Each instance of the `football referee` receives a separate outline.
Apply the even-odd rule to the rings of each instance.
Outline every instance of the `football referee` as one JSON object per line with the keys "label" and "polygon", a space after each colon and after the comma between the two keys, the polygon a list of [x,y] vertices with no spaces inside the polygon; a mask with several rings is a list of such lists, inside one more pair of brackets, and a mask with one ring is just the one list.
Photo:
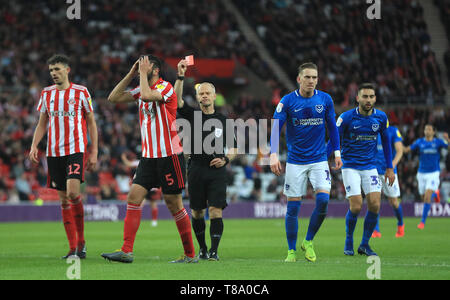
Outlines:
{"label": "football referee", "polygon": [[[197,110],[185,103],[182,98],[184,76],[187,69],[187,60],[181,60],[178,65],[178,76],[174,87],[177,98],[179,116],[188,121],[191,126],[190,139],[191,149],[184,142],[183,147],[185,151],[191,150],[188,166],[188,188],[192,218],[192,225],[200,248],[199,253],[199,259],[214,261],[220,260],[217,254],[224,226],[222,216],[223,209],[227,206],[226,197],[227,176],[225,166],[236,157],[237,150],[234,145],[234,132],[227,133],[225,116],[215,111],[214,104],[216,97],[215,86],[206,82],[196,85],[196,97],[201,110]],[[205,232],[206,226],[204,217],[206,208],[209,208],[211,247],[209,253],[205,240]],[[202,129],[194,128],[195,120],[201,117]],[[227,144],[227,134],[233,134],[232,145]],[[213,146],[206,152],[203,146],[209,142]],[[226,156],[224,146],[229,146]],[[214,126],[204,126],[205,122]],[[201,148],[197,146],[201,143]]]}

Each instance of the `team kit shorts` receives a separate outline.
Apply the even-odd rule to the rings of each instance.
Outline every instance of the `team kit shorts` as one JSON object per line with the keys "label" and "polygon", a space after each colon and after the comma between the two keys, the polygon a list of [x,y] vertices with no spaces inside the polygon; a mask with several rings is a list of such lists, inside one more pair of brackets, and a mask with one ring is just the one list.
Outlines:
{"label": "team kit shorts", "polygon": [[202,210],[210,206],[222,209],[226,208],[227,204],[226,199],[227,175],[225,167],[220,168],[210,167],[208,162],[196,161],[190,160],[188,167],[188,189],[190,201],[190,208],[194,210]]}
{"label": "team kit shorts", "polygon": [[183,153],[162,158],[141,158],[134,177],[133,180],[133,184],[138,184],[150,192],[153,188],[157,188],[161,187],[163,194],[175,195],[180,194],[185,187],[185,180],[186,176],[185,161]]}
{"label": "team kit shorts", "polygon": [[395,174],[395,181],[393,185],[391,186],[389,186],[389,181],[385,182],[385,176],[383,175],[379,175],[379,180],[381,181],[382,185],[382,191],[385,196],[389,198],[396,198],[400,197],[401,193],[400,192],[400,188],[397,174]]}
{"label": "team kit shorts", "polygon": [[377,169],[363,170],[358,170],[350,168],[346,168],[342,169],[342,173],[343,181],[346,192],[346,197],[356,196],[362,194],[361,187],[366,195],[375,192],[382,192],[382,181],[379,176]]}
{"label": "team kit shorts", "polygon": [[418,182],[418,186],[419,192],[420,195],[424,195],[426,190],[430,190],[435,191],[439,188],[440,180],[440,173],[441,172],[438,171],[434,172],[426,173],[418,172],[416,177]]}
{"label": "team kit shorts", "polygon": [[314,191],[323,190],[329,192],[331,189],[331,176],[327,160],[326,161],[304,165],[300,165],[288,163],[286,165],[286,173],[285,178],[284,193],[287,197],[294,198],[305,196],[307,193],[308,178],[314,190]]}
{"label": "team kit shorts", "polygon": [[47,181],[47,187],[53,189],[60,191],[66,191],[67,187],[67,179],[78,179],[82,184],[84,181],[84,153],[76,153],[71,155],[59,157],[47,157],[48,172]]}

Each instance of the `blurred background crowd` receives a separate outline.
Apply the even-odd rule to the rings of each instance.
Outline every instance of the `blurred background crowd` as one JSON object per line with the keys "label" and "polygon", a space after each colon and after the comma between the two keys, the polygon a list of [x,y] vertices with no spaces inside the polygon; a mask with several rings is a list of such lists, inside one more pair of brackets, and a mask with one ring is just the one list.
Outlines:
{"label": "blurred background crowd", "polygon": [[[121,157],[124,153],[129,159],[138,159],[141,148],[137,107],[133,105],[111,105],[105,98],[127,72],[140,54],[151,53],[163,58],[181,58],[190,53],[197,58],[229,59],[249,69],[270,91],[266,97],[255,96],[252,92],[232,93],[230,85],[218,86],[221,99],[217,109],[232,119],[270,119],[281,97],[290,91],[274,75],[267,62],[261,58],[257,46],[246,38],[234,15],[224,8],[222,1],[207,0],[191,1],[168,0],[142,1],[118,1],[104,0],[82,3],[82,20],[67,21],[66,6],[59,1],[31,1],[19,0],[1,5],[0,14],[3,21],[0,34],[0,202],[32,201],[38,198],[50,201],[56,195],[46,187],[45,138],[41,143],[41,164],[33,165],[27,157],[38,116],[36,109],[41,88],[52,84],[45,61],[55,53],[65,53],[71,57],[71,82],[87,86],[91,93],[99,132],[99,160],[97,172],[86,173],[85,191],[92,200],[125,200],[134,171],[123,163]],[[431,123],[437,127],[438,135],[449,131],[450,108],[444,104],[448,93],[445,89],[444,72],[450,73],[450,48],[445,54],[444,65],[439,65],[430,44],[431,38],[419,2],[414,0],[383,1],[383,22],[371,22],[365,18],[366,1],[295,0],[232,0],[272,56],[295,84],[297,68],[302,62],[313,61],[319,65],[319,89],[328,92],[335,101],[337,114],[354,107],[358,83],[373,82],[377,85],[378,104],[388,115],[391,124],[400,128],[406,146],[423,135],[424,124]],[[229,201],[284,201],[282,190],[284,178],[272,175],[268,166],[261,165],[261,155],[242,155],[228,167]],[[416,174],[418,163],[417,155],[409,153],[399,164],[400,183],[403,201],[418,201]],[[434,4],[440,9],[442,21],[450,39],[450,0],[435,0]],[[340,172],[333,172],[332,200],[343,201],[345,196]],[[450,182],[450,165],[448,156],[442,162],[442,180]],[[177,74],[167,63],[163,69],[165,79],[173,83]],[[193,84],[185,86],[185,96],[189,103],[195,104]],[[313,199],[311,189],[307,198]]]}

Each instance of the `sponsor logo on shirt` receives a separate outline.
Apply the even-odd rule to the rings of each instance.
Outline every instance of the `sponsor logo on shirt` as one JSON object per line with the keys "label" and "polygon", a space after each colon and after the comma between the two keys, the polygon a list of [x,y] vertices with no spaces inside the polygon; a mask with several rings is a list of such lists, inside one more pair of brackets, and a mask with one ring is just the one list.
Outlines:
{"label": "sponsor logo on shirt", "polygon": [[143,114],[145,115],[149,115],[154,116],[155,114],[155,112],[153,108],[149,109],[147,109],[143,108],[142,111]]}
{"label": "sponsor logo on shirt", "polygon": [[316,126],[324,124],[323,118],[317,118],[301,119],[293,118],[293,122],[294,126]]}
{"label": "sponsor logo on shirt", "polygon": [[76,114],[76,112],[74,111],[52,111],[48,114],[52,117],[74,117]]}

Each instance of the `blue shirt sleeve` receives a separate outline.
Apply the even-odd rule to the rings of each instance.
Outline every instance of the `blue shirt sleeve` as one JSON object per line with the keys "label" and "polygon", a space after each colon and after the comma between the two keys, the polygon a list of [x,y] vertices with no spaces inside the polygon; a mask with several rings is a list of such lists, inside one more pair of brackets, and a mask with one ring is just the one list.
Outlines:
{"label": "blue shirt sleeve", "polygon": [[[328,101],[326,117],[327,128],[328,128],[330,140],[329,142],[331,149],[330,151],[335,151],[340,150],[340,137],[338,129],[336,125],[334,105],[332,100],[330,96],[328,100]],[[328,154],[328,150],[327,148],[327,152]]]}
{"label": "blue shirt sleeve", "polygon": [[[336,150],[340,150],[340,145],[340,141],[343,136],[344,126],[344,121],[345,117],[344,114],[340,114],[342,115],[337,119],[335,126],[336,124],[337,132],[338,144],[339,148]],[[332,155],[333,151],[335,151],[331,142],[331,137],[330,135],[330,140],[327,145],[327,157],[329,157]]]}
{"label": "blue shirt sleeve", "polygon": [[380,133],[383,147],[383,151],[386,162],[386,168],[391,169],[393,168],[392,161],[392,153],[391,144],[389,141],[389,136],[387,128],[389,127],[389,123],[387,119],[387,116],[384,116],[384,117],[380,125],[381,125]]}
{"label": "blue shirt sleeve", "polygon": [[448,148],[448,143],[444,140],[439,138],[438,140],[439,142],[438,148]]}
{"label": "blue shirt sleeve", "polygon": [[396,128],[394,132],[393,141],[394,145],[397,142],[403,142],[403,139],[401,134],[399,130]]}
{"label": "blue shirt sleeve", "polygon": [[415,141],[414,142],[410,147],[411,150],[414,151],[419,147],[420,140],[419,139]]}
{"label": "blue shirt sleeve", "polygon": [[288,116],[287,112],[288,104],[288,99],[285,97],[283,97],[277,107],[273,117],[273,124],[271,132],[270,147],[270,153],[278,153],[279,147],[279,142],[281,134],[282,129],[286,121]]}

